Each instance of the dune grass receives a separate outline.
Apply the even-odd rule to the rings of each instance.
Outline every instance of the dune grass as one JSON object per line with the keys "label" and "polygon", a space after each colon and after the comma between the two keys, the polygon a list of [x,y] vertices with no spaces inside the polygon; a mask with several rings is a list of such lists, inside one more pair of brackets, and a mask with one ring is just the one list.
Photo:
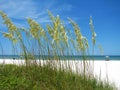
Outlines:
{"label": "dune grass", "polygon": [[71,72],[67,72],[61,69],[61,70],[54,69],[50,68],[51,67],[47,65],[40,67],[42,66],[34,65],[30,65],[27,70],[25,66],[7,65],[0,65],[0,90],[115,90],[114,88],[107,83],[100,81],[94,78],[88,78],[87,76],[85,80],[83,76],[84,75],[78,75]]}
{"label": "dune grass", "polygon": [[[0,11],[0,16],[1,16],[3,20],[3,24],[7,27],[8,31],[6,32],[0,31],[2,35],[6,38],[8,38],[11,42],[14,50],[13,50],[15,54],[19,55],[25,60],[25,64],[20,66],[14,65],[0,65],[0,90],[114,90],[114,86],[110,85],[109,86],[109,82],[99,81],[94,77],[94,73],[90,71],[90,76],[87,70],[92,69],[92,66],[90,69],[89,64],[89,63],[85,61],[90,59],[87,57],[89,50],[89,46],[87,38],[84,36],[80,30],[80,28],[77,23],[75,23],[72,19],[68,18],[68,19],[70,23],[73,28],[71,29],[72,33],[70,32],[69,31],[63,23],[63,21],[61,20],[59,15],[55,16],[54,17],[50,11],[48,11],[48,14],[51,20],[51,24],[47,24],[45,29],[37,22],[28,17],[27,21],[29,26],[29,28],[15,26],[11,19],[9,19],[7,15],[4,12]],[[82,56],[83,68],[83,72],[80,74],[72,72],[71,67],[73,67],[69,65],[64,70],[60,62],[61,60],[59,56],[63,56],[65,55],[80,55]],[[96,43],[96,34],[94,30],[93,22],[91,16],[90,21],[90,27],[92,32],[93,56],[94,54],[94,47]],[[36,55],[37,55],[39,56],[39,60],[44,60],[46,55],[51,57],[52,55],[53,59],[53,60],[51,60],[51,58],[49,58],[49,63],[48,61],[46,65],[41,65],[41,63],[37,64],[36,61],[37,60]],[[55,60],[56,61],[57,61],[60,67],[61,68],[57,68],[56,64],[51,62],[51,61]],[[31,63],[30,59],[34,61],[34,63]],[[93,62],[94,64],[94,60],[93,58]]]}

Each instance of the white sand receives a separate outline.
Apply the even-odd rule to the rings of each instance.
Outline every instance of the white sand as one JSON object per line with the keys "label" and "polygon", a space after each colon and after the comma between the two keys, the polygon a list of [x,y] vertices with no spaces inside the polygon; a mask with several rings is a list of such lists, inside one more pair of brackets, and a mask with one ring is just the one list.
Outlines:
{"label": "white sand", "polygon": [[[94,62],[94,74],[98,79],[101,75],[101,79],[103,80],[107,80],[107,76],[110,83],[111,81],[111,83],[114,82],[116,86],[120,89],[120,70],[119,72],[120,66],[120,61],[113,61],[115,60],[111,61],[103,61],[95,60]],[[19,60],[5,59],[6,60],[0,59],[0,64],[15,64],[19,65],[20,63],[20,65],[25,63],[25,61],[23,60]],[[76,67],[78,68],[77,72],[81,72],[81,70],[82,66],[81,68],[82,62],[80,61],[71,61],[73,60],[69,61],[69,64],[72,69],[72,70],[76,72]],[[65,66],[68,65],[68,61],[61,61],[60,63],[62,64],[64,68],[68,68]],[[42,64],[47,62],[45,61],[41,61]],[[92,63],[92,61],[89,62]],[[92,65],[93,67],[93,64],[91,64]]]}

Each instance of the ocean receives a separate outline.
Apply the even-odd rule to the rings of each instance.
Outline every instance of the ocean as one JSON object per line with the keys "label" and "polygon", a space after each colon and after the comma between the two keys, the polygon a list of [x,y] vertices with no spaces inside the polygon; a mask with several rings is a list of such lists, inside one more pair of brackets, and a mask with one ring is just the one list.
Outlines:
{"label": "ocean", "polygon": [[[89,60],[94,60],[92,59],[97,60],[120,60],[120,55],[101,55],[103,56],[99,55],[95,55],[97,56],[87,56],[86,58]],[[59,58],[61,60],[81,60],[84,58],[81,56],[57,56],[57,58]],[[0,59],[22,59],[24,58],[18,55],[0,55]],[[36,55],[35,58],[38,59],[42,59],[46,60],[50,59],[54,59],[56,57],[51,56],[43,55],[45,56],[41,55],[43,56],[39,55]]]}

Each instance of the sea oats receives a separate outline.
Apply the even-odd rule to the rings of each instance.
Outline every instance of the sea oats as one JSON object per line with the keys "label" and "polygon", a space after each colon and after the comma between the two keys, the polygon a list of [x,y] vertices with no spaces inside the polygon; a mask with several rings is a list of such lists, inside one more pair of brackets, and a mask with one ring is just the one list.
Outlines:
{"label": "sea oats", "polygon": [[49,16],[53,23],[55,20],[55,18],[49,10],[47,10]]}
{"label": "sea oats", "polygon": [[1,11],[0,14],[2,17],[2,19],[5,21],[3,22],[8,28],[9,32],[13,34],[15,30],[16,32],[17,28],[7,16],[4,12]]}
{"label": "sea oats", "polygon": [[44,29],[42,28],[40,24],[39,24],[35,21],[30,18],[28,18],[28,23],[30,27],[30,34],[31,34],[33,38],[38,39],[42,37],[44,37],[45,39],[46,35]]}
{"label": "sea oats", "polygon": [[[74,21],[69,18],[68,18],[74,29],[74,31],[76,36],[76,40],[78,47],[77,45],[78,48],[77,49],[79,49],[83,51],[84,51],[84,45],[82,33],[80,32],[80,28],[79,27]],[[80,50],[78,50],[78,51],[79,51]]]}
{"label": "sea oats", "polygon": [[3,33],[3,36],[9,39],[12,39],[13,37],[13,35],[9,33]]}
{"label": "sea oats", "polygon": [[90,23],[90,28],[92,32],[92,40],[94,46],[96,43],[96,34],[94,30],[94,25],[93,24],[92,17],[90,17],[90,21],[89,25]]}

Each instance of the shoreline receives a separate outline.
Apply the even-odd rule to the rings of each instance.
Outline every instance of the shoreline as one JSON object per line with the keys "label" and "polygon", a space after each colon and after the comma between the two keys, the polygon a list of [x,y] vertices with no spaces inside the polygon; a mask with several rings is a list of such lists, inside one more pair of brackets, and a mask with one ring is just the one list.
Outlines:
{"label": "shoreline", "polygon": [[[120,61],[107,61],[101,60],[103,61],[97,60],[94,61],[94,65],[93,65],[93,61],[89,61],[90,63],[90,68],[92,65],[92,68],[95,68],[92,70],[93,73],[94,71],[94,76],[99,79],[102,80],[106,80],[104,81],[108,80],[108,82],[112,83],[110,84],[115,84],[117,88],[120,88],[120,80],[119,75],[120,77],[120,72],[118,70],[120,67]],[[77,72],[79,73],[81,72],[82,64],[83,64],[82,61],[76,60],[69,60],[71,61],[67,60],[66,61],[65,60],[58,62],[65,68],[63,69],[67,69],[66,65],[67,66],[68,64],[68,66],[70,65],[73,72]],[[18,59],[20,60],[16,59],[15,60],[13,59],[0,59],[0,64],[12,64],[19,65],[23,65],[25,64],[25,60],[21,59],[23,60]],[[38,62],[42,64],[42,65],[47,64],[45,63],[49,60],[35,60]],[[56,60],[52,60],[50,61],[54,61],[54,65],[57,65],[54,67],[58,66],[56,67],[59,67],[58,64],[56,64]],[[90,69],[88,72],[92,72],[91,71]],[[77,68],[78,70],[75,69]]]}

